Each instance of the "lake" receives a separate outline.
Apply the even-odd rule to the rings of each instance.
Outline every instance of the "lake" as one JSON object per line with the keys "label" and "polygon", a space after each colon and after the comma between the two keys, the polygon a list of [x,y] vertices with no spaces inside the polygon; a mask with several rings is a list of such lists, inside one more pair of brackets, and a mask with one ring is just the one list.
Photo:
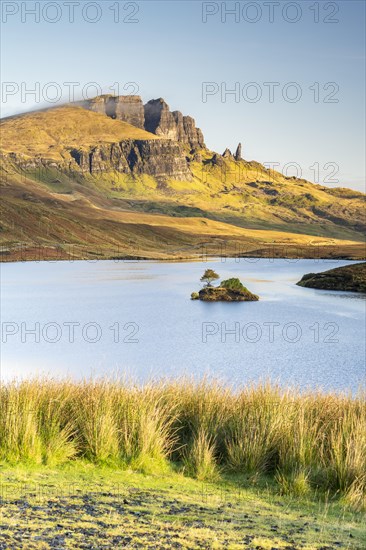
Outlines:
{"label": "lake", "polygon": [[[163,377],[196,376],[211,376],[238,386],[269,379],[286,385],[333,390],[349,390],[355,392],[360,385],[365,386],[365,295],[305,289],[294,285],[305,273],[322,271],[351,263],[346,261],[315,260],[255,259],[247,258],[192,262],[98,261],[8,263],[1,266],[2,320],[2,379],[44,374],[77,378],[93,376],[122,374],[139,381]],[[190,294],[201,287],[200,278],[206,268],[214,268],[222,278],[239,277],[250,290],[260,296],[260,302],[224,303],[207,303],[190,300]]]}

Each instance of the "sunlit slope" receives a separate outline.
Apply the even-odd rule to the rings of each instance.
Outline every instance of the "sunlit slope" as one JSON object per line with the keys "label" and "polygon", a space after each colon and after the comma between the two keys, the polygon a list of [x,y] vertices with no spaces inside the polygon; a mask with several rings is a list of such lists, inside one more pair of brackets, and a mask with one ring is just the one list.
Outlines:
{"label": "sunlit slope", "polygon": [[[214,251],[218,252],[224,241],[244,245],[250,250],[258,250],[263,243],[277,247],[285,245],[319,245],[327,247],[325,254],[363,258],[362,246],[365,227],[365,195],[345,188],[332,189],[300,179],[286,177],[255,162],[221,157],[206,149],[193,152],[181,145],[180,153],[192,176],[190,181],[179,181],[170,177],[160,179],[145,173],[129,173],[117,170],[109,162],[109,153],[115,144],[138,141],[159,145],[167,141],[124,122],[73,105],[7,118],[0,123],[2,168],[1,176],[2,194],[2,219],[0,239],[4,247],[39,242],[44,244],[83,243],[90,246],[90,254],[97,244],[102,247],[104,257],[112,255],[112,250],[125,241],[122,247],[126,254],[152,257],[189,256],[188,249],[194,249],[208,238]],[[85,151],[85,159],[94,148],[103,151],[103,167],[97,171],[81,170],[71,154],[72,150]],[[157,153],[152,162],[164,162]],[[298,254],[306,257],[305,251]]]}
{"label": "sunlit slope", "polygon": [[[362,233],[366,229],[365,202],[365,194],[345,188],[333,189],[311,183],[303,179],[286,177],[255,162],[225,160],[222,166],[214,166],[206,159],[203,164],[191,163],[195,179],[192,186],[193,192],[185,193],[185,203],[221,213],[221,219],[244,227],[259,228],[273,228],[313,234],[327,234],[340,238],[350,235],[349,231]],[[182,192],[178,184],[176,190]]]}
{"label": "sunlit slope", "polygon": [[34,184],[30,192],[26,181],[14,182],[3,187],[0,207],[2,260],[27,259],[47,259],[53,257],[53,248],[58,247],[57,258],[120,258],[127,257],[172,259],[196,257],[203,260],[207,255],[223,256],[227,255],[285,257],[343,257],[361,259],[365,257],[365,248],[363,243],[347,239],[338,239],[270,230],[247,229],[201,217],[180,217],[134,211],[124,202],[125,211],[115,205],[115,201],[106,199],[92,191],[88,198],[77,190],[72,196],[65,194],[51,194],[39,184]]}
{"label": "sunlit slope", "polygon": [[128,139],[149,140],[159,139],[158,136],[119,120],[114,120],[101,114],[85,110],[80,107],[70,106],[65,106],[57,108],[34,112],[2,120],[0,127],[1,137],[1,148],[3,152],[12,152],[25,155],[29,157],[40,156],[57,160],[64,157],[65,150],[72,148],[86,149],[99,143],[114,143]]}

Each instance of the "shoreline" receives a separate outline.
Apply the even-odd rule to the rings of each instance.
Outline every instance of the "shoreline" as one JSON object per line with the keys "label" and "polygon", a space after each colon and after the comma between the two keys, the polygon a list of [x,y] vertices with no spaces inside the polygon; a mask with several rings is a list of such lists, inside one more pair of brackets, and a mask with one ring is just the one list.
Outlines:
{"label": "shoreline", "polygon": [[0,264],[21,263],[25,263],[29,262],[38,263],[76,262],[85,261],[91,263],[102,261],[127,262],[155,262],[166,263],[193,262],[222,261],[233,259],[237,261],[244,260],[255,260],[266,259],[270,261],[283,260],[288,260],[293,261],[298,260],[341,261],[346,261],[361,262],[366,261],[366,254],[360,255],[353,254],[329,255],[279,255],[274,256],[250,254],[244,255],[215,255],[205,254],[204,257],[194,256],[161,257],[157,256],[148,257],[146,256],[133,256],[129,255],[116,257],[115,255],[99,257],[90,257],[86,256],[80,257],[69,257],[48,258],[26,257],[16,258],[10,257],[6,259],[4,254],[0,254]]}
{"label": "shoreline", "polygon": [[265,241],[242,243],[233,239],[204,240],[199,242],[178,247],[165,243],[158,247],[154,243],[154,247],[150,249],[131,243],[123,248],[125,243],[100,246],[95,243],[49,243],[29,242],[9,243],[0,245],[0,263],[6,263],[35,261],[39,262],[76,261],[86,261],[95,262],[101,260],[124,261],[151,261],[174,262],[211,261],[221,258],[254,259],[288,259],[341,260],[366,261],[366,241],[343,241],[336,242],[319,237],[312,239],[308,242],[288,242],[280,240],[276,242]]}

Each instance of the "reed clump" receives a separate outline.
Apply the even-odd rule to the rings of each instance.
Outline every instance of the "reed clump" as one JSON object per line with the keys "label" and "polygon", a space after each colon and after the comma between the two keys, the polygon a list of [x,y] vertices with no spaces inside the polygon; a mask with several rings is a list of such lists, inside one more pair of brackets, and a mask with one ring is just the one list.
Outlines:
{"label": "reed clump", "polygon": [[190,380],[151,383],[139,386],[116,379],[75,382],[39,379],[11,382],[0,386],[0,460],[9,463],[40,463],[56,465],[79,458],[93,462],[150,471],[160,470],[175,465],[189,475],[202,479],[215,479],[223,472],[242,474],[272,476],[283,494],[304,495],[313,490],[340,496],[347,504],[358,509],[365,509],[366,495],[366,403],[363,392],[355,396],[314,392],[302,393],[296,390],[284,390],[269,384],[248,387],[235,391],[218,383],[205,381],[197,383]]}

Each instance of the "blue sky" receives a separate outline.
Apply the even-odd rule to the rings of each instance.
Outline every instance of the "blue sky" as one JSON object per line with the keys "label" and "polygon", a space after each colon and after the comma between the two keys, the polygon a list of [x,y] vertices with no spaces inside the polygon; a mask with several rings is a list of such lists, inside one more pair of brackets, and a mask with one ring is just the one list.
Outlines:
{"label": "blue sky", "polygon": [[[2,1],[2,116],[51,105],[52,99],[58,94],[60,103],[68,99],[70,87],[67,82],[74,83],[75,99],[96,95],[98,88],[105,93],[116,89],[121,95],[135,91],[144,101],[162,96],[170,106],[194,117],[204,133],[207,146],[221,153],[227,146],[233,150],[241,140],[244,158],[274,165],[277,169],[331,186],[340,185],[364,190],[365,170],[365,30],[365,5],[364,1],[318,2],[303,0],[296,2],[245,2],[155,1],[126,2],[115,0],[99,2],[74,1],[74,20],[70,21],[71,7],[67,1],[15,2]],[[28,10],[36,10],[39,23]],[[236,94],[224,94],[229,90],[236,90]],[[37,88],[36,96],[28,92]],[[224,13],[234,9],[236,14]]]}

